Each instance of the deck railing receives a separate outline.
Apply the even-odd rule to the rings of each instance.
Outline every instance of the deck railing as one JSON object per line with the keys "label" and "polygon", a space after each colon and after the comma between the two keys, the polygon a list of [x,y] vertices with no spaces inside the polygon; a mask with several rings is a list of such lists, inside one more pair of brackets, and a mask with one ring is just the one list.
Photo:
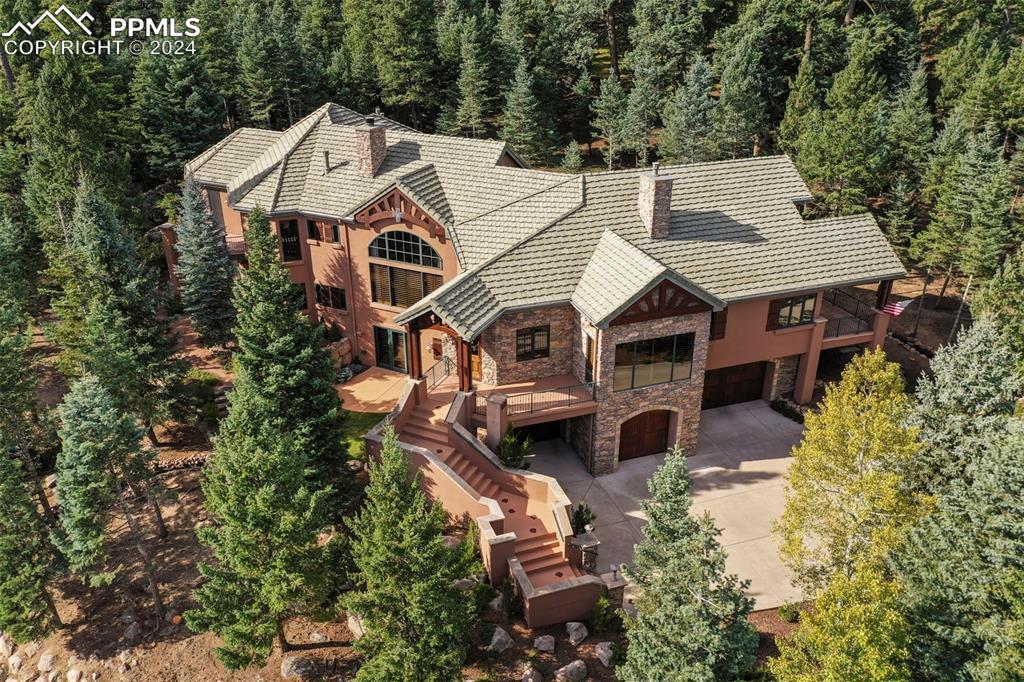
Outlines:
{"label": "deck railing", "polygon": [[487,411],[487,396],[478,394],[475,394],[474,398],[473,409],[474,413],[484,415]]}
{"label": "deck railing", "polygon": [[431,390],[453,372],[454,364],[448,356],[442,356],[442,358],[425,372],[421,377],[425,382],[427,392]]}
{"label": "deck railing", "polygon": [[875,311],[872,307],[864,303],[854,296],[839,289],[830,289],[825,291],[824,300],[836,307],[852,315],[852,317],[840,317],[829,319],[826,325],[824,334],[825,338],[832,338],[845,335],[865,333],[872,330]]}
{"label": "deck railing", "polygon": [[868,322],[855,317],[831,318],[826,323],[824,334],[824,338],[833,338],[841,336],[866,333],[872,330],[872,325]]}
{"label": "deck railing", "polygon": [[597,383],[593,381],[575,385],[526,393],[508,395],[507,408],[509,416],[531,413],[548,409],[568,407],[576,404],[595,400]]}

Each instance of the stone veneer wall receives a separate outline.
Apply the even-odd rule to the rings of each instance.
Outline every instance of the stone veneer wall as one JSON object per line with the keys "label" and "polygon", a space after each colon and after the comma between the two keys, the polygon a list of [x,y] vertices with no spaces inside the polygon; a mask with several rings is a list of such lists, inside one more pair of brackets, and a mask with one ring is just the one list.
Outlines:
{"label": "stone veneer wall", "polygon": [[[611,327],[602,331],[598,339],[598,359],[597,376],[600,383],[599,393],[602,398],[596,416],[592,475],[601,475],[614,472],[618,466],[618,440],[622,423],[643,412],[660,409],[668,409],[676,412],[676,434],[670,436],[670,445],[677,444],[688,454],[693,454],[696,448],[708,344],[710,313],[700,313]],[[617,392],[612,391],[616,344],[694,331],[695,338],[691,379]]]}
{"label": "stone veneer wall", "polygon": [[771,360],[771,377],[768,389],[768,400],[775,400],[785,397],[791,397],[795,388],[800,356],[799,354]]}
{"label": "stone veneer wall", "polygon": [[567,441],[575,451],[585,465],[589,465],[589,458],[593,437],[594,427],[596,415],[591,414],[572,418],[568,420],[568,434]]}
{"label": "stone veneer wall", "polygon": [[[574,340],[579,337],[578,315],[570,305],[563,305],[505,313],[481,335],[482,367],[481,383],[493,385],[517,383],[559,374],[574,374]],[[519,362],[516,358],[516,333],[519,329],[550,325],[550,348],[548,357]]]}

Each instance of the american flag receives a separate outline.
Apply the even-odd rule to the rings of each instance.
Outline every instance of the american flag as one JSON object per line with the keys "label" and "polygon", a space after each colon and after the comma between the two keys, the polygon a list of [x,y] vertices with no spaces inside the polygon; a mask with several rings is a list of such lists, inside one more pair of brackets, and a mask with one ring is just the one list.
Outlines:
{"label": "american flag", "polygon": [[909,299],[897,302],[889,302],[882,308],[882,312],[886,313],[894,317],[899,316],[910,304],[912,300]]}

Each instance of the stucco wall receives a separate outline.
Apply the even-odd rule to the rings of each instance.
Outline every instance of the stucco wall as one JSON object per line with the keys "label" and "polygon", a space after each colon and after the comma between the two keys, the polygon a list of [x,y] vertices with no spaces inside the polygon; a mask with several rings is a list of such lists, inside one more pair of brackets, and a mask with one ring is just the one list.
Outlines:
{"label": "stucco wall", "polygon": [[[578,327],[575,310],[569,304],[505,313],[481,335],[482,367],[482,383],[494,385],[517,383],[559,374],[574,374],[574,344],[577,334],[571,332]],[[550,325],[549,357],[520,361],[516,360],[516,333],[518,329]]]}
{"label": "stucco wall", "polygon": [[[678,416],[670,422],[675,424],[675,432],[669,435],[670,445],[677,444],[689,455],[696,450],[704,374],[707,356],[710,313],[699,313],[613,327],[601,331],[598,341],[598,366],[599,394],[602,399],[596,417],[592,474],[599,475],[611,473],[618,468],[619,435],[622,423],[643,412],[667,408]],[[690,379],[639,388],[619,391],[612,391],[616,344],[653,338],[694,331],[694,349]]]}
{"label": "stucco wall", "polygon": [[[710,342],[707,359],[707,369],[714,369],[796,355],[807,352],[810,347],[813,325],[805,325],[794,328],[766,331],[770,299],[757,299],[729,304],[728,308],[725,338]],[[814,314],[821,314],[821,294],[819,291]]]}

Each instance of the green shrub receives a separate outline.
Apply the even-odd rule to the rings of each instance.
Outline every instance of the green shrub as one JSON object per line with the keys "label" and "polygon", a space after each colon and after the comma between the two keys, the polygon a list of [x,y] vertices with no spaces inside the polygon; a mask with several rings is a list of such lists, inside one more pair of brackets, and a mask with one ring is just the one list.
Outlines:
{"label": "green shrub", "polygon": [[581,501],[577,506],[573,508],[571,522],[572,529],[574,534],[580,534],[586,532],[586,526],[593,523],[597,517],[596,515],[586,502]]}
{"label": "green shrub", "polygon": [[778,615],[781,620],[787,623],[795,623],[799,621],[801,612],[799,604],[789,603],[785,603],[777,608]]}
{"label": "green shrub", "polygon": [[529,468],[528,457],[532,448],[532,439],[528,436],[522,437],[510,424],[499,442],[499,460],[507,467],[525,470]]}
{"label": "green shrub", "polygon": [[602,634],[617,632],[621,629],[621,621],[617,609],[613,607],[607,596],[603,595],[597,600],[591,613],[590,620],[590,624],[595,633]]}

